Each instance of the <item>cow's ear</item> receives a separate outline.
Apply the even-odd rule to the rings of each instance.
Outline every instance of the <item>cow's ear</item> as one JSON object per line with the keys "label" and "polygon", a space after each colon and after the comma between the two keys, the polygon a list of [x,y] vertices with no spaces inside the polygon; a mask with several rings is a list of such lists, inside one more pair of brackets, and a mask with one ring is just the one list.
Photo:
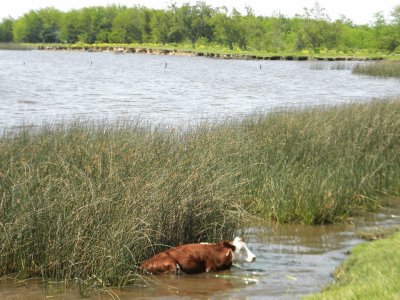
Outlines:
{"label": "cow's ear", "polygon": [[236,249],[236,247],[230,243],[226,241],[223,241],[222,244],[225,248],[229,248],[233,250],[231,251],[235,251]]}
{"label": "cow's ear", "polygon": [[226,254],[226,257],[233,256],[233,253],[232,249],[229,249]]}

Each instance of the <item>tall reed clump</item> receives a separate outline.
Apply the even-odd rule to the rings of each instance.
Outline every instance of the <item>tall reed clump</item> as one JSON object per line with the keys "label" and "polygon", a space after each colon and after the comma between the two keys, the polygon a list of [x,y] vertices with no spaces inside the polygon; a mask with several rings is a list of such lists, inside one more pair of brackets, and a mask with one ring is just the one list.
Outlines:
{"label": "tall reed clump", "polygon": [[353,71],[352,69],[353,74],[367,75],[371,76],[384,77],[391,77],[400,78],[400,62],[398,61],[378,61],[380,62],[368,63],[358,64],[354,66]]}
{"label": "tall reed clump", "polygon": [[16,273],[20,276],[86,280],[95,277],[108,284],[124,284],[136,278],[138,264],[150,255],[168,245],[200,241],[212,241],[231,237],[248,213],[279,222],[300,222],[310,224],[320,224],[334,222],[352,215],[360,209],[375,208],[379,205],[375,196],[379,194],[400,195],[400,100],[394,100],[321,108],[312,108],[296,111],[287,110],[249,116],[242,120],[229,120],[215,124],[203,124],[191,129],[151,128],[129,123],[99,124],[79,122],[69,125],[49,125],[35,129],[24,129],[10,136],[4,134],[0,142],[0,274]]}
{"label": "tall reed clump", "polygon": [[231,238],[238,223],[238,204],[232,197],[232,177],[235,170],[228,169],[215,159],[214,145],[207,144],[207,134],[200,140],[190,132],[180,133],[169,130],[152,129],[133,124],[96,125],[78,122],[71,125],[48,125],[37,130],[25,129],[15,135],[1,137],[0,145],[0,274],[17,273],[19,277],[39,277],[57,279],[78,279],[84,282],[95,276],[105,284],[120,285],[137,280],[137,266],[145,258],[168,245],[176,245],[184,242],[217,241],[223,238]]}
{"label": "tall reed clump", "polygon": [[300,111],[285,111],[252,117],[238,124],[236,132],[242,146],[238,147],[240,164],[239,179],[247,182],[240,191],[245,203],[254,212],[267,218],[281,222],[299,221],[310,224],[330,223],[352,215],[359,208],[376,208],[379,204],[376,200],[376,194],[400,195],[400,100],[395,101],[378,101],[365,104],[354,104],[323,109],[317,108]]}

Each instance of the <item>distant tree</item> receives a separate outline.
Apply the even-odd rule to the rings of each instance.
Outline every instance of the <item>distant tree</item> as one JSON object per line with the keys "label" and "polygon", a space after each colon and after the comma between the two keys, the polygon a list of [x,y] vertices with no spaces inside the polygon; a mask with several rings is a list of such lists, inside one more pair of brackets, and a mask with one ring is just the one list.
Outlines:
{"label": "distant tree", "polygon": [[152,23],[152,18],[154,11],[155,10],[151,10],[145,7],[142,7],[143,21],[143,26],[142,31],[143,29],[142,36],[142,40],[145,42],[150,42],[152,38],[152,29],[151,27]]}
{"label": "distant tree", "polygon": [[61,24],[62,13],[58,10],[53,8],[46,8],[37,11],[33,10],[23,15],[23,16],[13,23],[13,33],[15,42],[48,43],[55,43],[60,41],[59,36],[59,32]]}
{"label": "distant tree", "polygon": [[60,38],[61,42],[66,43],[75,43],[78,41],[78,37],[84,32],[84,28],[81,25],[81,11],[76,10],[72,10],[63,15],[62,24],[60,30]]}
{"label": "distant tree", "polygon": [[8,42],[12,42],[13,40],[13,26],[14,20],[11,18],[6,18],[5,20],[4,18],[0,24],[0,42],[6,43]]}
{"label": "distant tree", "polygon": [[[383,13],[384,12],[379,12],[374,15],[375,19],[373,24],[374,26],[376,45],[376,49],[386,50],[392,52],[400,45],[399,27],[394,24],[388,25]],[[395,8],[394,13],[396,17],[396,10]]]}
{"label": "distant tree", "polygon": [[61,19],[62,13],[58,10],[54,8],[46,8],[38,11],[38,15],[41,21],[41,30],[39,36],[40,40],[45,43],[57,43],[60,41],[59,36],[59,32],[61,24]]}
{"label": "distant tree", "polygon": [[104,31],[110,31],[111,29],[112,20],[106,17],[106,9],[103,7],[90,7],[81,9],[81,13],[79,16],[78,23],[82,32],[78,36],[78,41],[91,44],[104,39]]}
{"label": "distant tree", "polygon": [[223,7],[214,15],[211,21],[215,29],[215,33],[214,34],[215,38],[218,43],[227,45],[231,51],[233,49],[234,43],[237,39],[238,33],[234,21],[231,17],[227,15],[227,8]]}
{"label": "distant tree", "polygon": [[248,14],[244,18],[245,21],[244,24],[246,28],[246,33],[248,37],[247,44],[251,48],[256,50],[260,50],[264,49],[265,44],[264,40],[265,34],[265,28],[263,22],[263,18]]}
{"label": "distant tree", "polygon": [[400,5],[397,5],[393,10],[391,14],[391,15],[393,19],[392,23],[393,23],[394,36],[395,44],[392,46],[395,46],[394,50],[398,50],[396,51],[400,52]]}
{"label": "distant tree", "polygon": [[352,20],[350,19],[346,16],[342,14],[341,13],[339,20],[337,21],[339,21],[343,24],[350,27],[354,27],[355,26]]}
{"label": "distant tree", "polygon": [[288,44],[292,44],[290,40],[293,38],[289,35],[292,31],[292,25],[289,19],[284,16],[285,15],[279,14],[274,14],[273,16],[264,20],[264,32],[265,30],[264,46],[267,50],[272,51],[280,51],[286,48],[290,48],[293,46],[288,46]]}
{"label": "distant tree", "polygon": [[386,22],[384,15],[385,14],[381,11],[378,12],[374,14],[374,16],[375,19],[373,24],[375,28],[379,28],[379,29],[385,26]]}
{"label": "distant tree", "polygon": [[380,40],[380,44],[377,46],[381,49],[387,50],[390,52],[392,52],[400,47],[400,30],[399,26],[393,25],[387,25],[382,31],[382,36]]}
{"label": "distant tree", "polygon": [[339,27],[332,23],[329,17],[325,12],[325,9],[323,8],[316,2],[313,8],[304,8],[304,14],[297,17],[302,20],[302,25],[299,29],[297,33],[296,50],[306,49],[310,49],[317,50],[323,47],[332,48],[336,46],[338,38],[339,31]]}
{"label": "distant tree", "polygon": [[37,11],[32,10],[25,14],[20,18],[13,24],[13,30],[14,40],[17,42],[23,42],[38,43],[42,42],[41,36],[42,28],[42,21]]}
{"label": "distant tree", "polygon": [[196,5],[192,6],[188,3],[184,4],[179,8],[173,7],[176,22],[175,23],[175,29],[182,34],[184,38],[186,38],[191,41],[192,45],[194,46],[197,40],[201,37],[203,37],[209,40],[213,39],[213,26],[211,22],[212,17],[215,11],[203,1],[198,1]]}
{"label": "distant tree", "polygon": [[97,23],[98,24],[96,36],[96,42],[99,43],[106,43],[110,42],[110,35],[112,30],[113,22],[116,17],[118,13],[123,7],[118,6],[114,5],[111,5],[106,7],[102,7],[98,10]]}
{"label": "distant tree", "polygon": [[247,22],[246,17],[244,17],[240,14],[241,13],[234,8],[233,7],[232,14],[232,20],[233,32],[235,32],[235,36],[234,40],[238,45],[240,49],[245,50],[246,50],[248,45],[249,39],[250,24]]}
{"label": "distant tree", "polygon": [[391,15],[393,19],[393,24],[400,26],[400,5],[398,5],[392,10]]}
{"label": "distant tree", "polygon": [[110,37],[110,42],[119,43],[130,43],[135,42],[139,43],[143,42],[143,38],[144,26],[145,22],[143,10],[137,7],[133,7],[135,8],[130,8],[121,10],[118,14],[114,20],[112,27],[112,31]]}
{"label": "distant tree", "polygon": [[104,7],[90,7],[64,12],[51,8],[30,11],[16,20],[6,19],[0,22],[0,41],[9,41],[38,43],[42,42],[51,43],[59,42],[66,43],[133,43],[154,42],[164,44],[190,42],[194,48],[200,39],[202,43],[213,43],[224,45],[233,50],[236,45],[243,50],[250,49],[274,51],[307,49],[313,51],[319,51],[324,48],[349,51],[360,49],[370,49],[382,51],[400,51],[400,4],[393,9],[390,20],[385,20],[382,11],[375,14],[373,22],[368,25],[358,26],[345,16],[333,22],[317,1],[313,7],[304,9],[302,14],[291,18],[276,14],[270,17],[255,16],[253,9],[248,6],[244,16],[234,8],[230,13],[226,7],[213,8],[202,1],[197,1],[195,5],[187,3],[180,6],[173,4],[164,10],[155,10],[140,6],[130,7],[113,5]]}
{"label": "distant tree", "polygon": [[172,11],[157,10],[153,12],[150,25],[151,29],[151,37],[154,42],[159,43],[165,44],[171,41],[170,36],[171,30],[172,32],[173,22],[173,15]]}
{"label": "distant tree", "polygon": [[216,11],[212,7],[208,5],[203,1],[198,1],[196,4],[197,9],[198,13],[198,17],[196,18],[194,26],[198,32],[198,36],[207,39],[208,41],[212,41],[214,37],[214,27],[211,21],[212,18]]}

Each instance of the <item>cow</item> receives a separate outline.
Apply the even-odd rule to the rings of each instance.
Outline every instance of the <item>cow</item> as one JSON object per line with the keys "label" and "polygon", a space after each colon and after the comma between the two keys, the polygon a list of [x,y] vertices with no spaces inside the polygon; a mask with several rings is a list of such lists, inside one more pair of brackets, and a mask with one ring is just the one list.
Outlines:
{"label": "cow", "polygon": [[193,274],[205,272],[215,272],[230,269],[233,262],[255,262],[256,256],[248,248],[245,243],[240,237],[236,237],[233,241],[229,242],[225,241],[218,243],[203,243],[182,245],[168,249],[155,255],[141,264],[140,269],[151,274],[166,274],[170,273],[177,274]]}

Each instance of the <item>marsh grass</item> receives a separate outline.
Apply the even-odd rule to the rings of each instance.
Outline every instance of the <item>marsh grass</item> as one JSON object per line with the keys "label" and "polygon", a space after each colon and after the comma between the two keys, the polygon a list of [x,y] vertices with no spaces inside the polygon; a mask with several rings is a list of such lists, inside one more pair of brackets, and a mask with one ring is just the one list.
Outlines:
{"label": "marsh grass", "polygon": [[155,128],[132,122],[98,123],[77,121],[71,124],[49,124],[38,127],[24,127],[12,134],[5,132],[0,141],[0,274],[16,273],[20,278],[37,276],[61,280],[76,279],[84,283],[96,278],[105,286],[132,283],[141,279],[137,266],[141,261],[160,249],[182,243],[228,239],[251,215],[280,222],[299,222],[309,224],[320,224],[340,221],[363,209],[373,209],[379,206],[376,196],[382,194],[399,195],[400,139],[400,101],[394,100],[332,107],[277,111],[267,114],[255,114],[242,120],[229,120],[214,124],[205,124],[181,130],[173,128]]}
{"label": "marsh grass", "polygon": [[215,160],[214,147],[200,147],[205,140],[197,139],[189,133],[183,138],[180,132],[141,128],[135,124],[92,125],[78,122],[70,125],[48,125],[39,129],[23,128],[14,136],[2,137],[0,144],[0,176],[1,188],[0,221],[1,235],[0,274],[18,272],[22,277],[41,276],[45,278],[70,279],[79,278],[83,281],[94,275],[109,284],[123,284],[136,279],[136,265],[149,255],[167,246],[185,242],[210,241],[232,236],[238,220],[235,206],[239,206],[239,202],[233,201],[230,184],[225,181],[231,179],[233,170],[227,170]]}
{"label": "marsh grass", "polygon": [[31,50],[34,48],[27,44],[15,43],[0,43],[0,50]]}
{"label": "marsh grass", "polygon": [[387,101],[367,104],[355,104],[324,109],[313,109],[301,111],[285,111],[267,116],[249,118],[241,124],[243,139],[247,139],[247,155],[242,156],[241,175],[249,182],[242,188],[246,190],[243,197],[249,197],[249,206],[257,200],[260,205],[253,207],[262,211],[257,211],[268,218],[282,222],[300,221],[309,224],[333,222],[348,216],[359,207],[377,208],[375,196],[380,193],[395,194],[399,192],[399,179],[398,175],[400,163],[399,150],[399,136],[400,122],[396,116],[400,111],[400,103]]}
{"label": "marsh grass", "polygon": [[316,70],[318,71],[323,70],[327,70],[328,68],[327,64],[323,62],[315,61],[310,64],[310,69],[312,70]]}
{"label": "marsh grass", "polygon": [[331,70],[352,70],[353,66],[353,63],[345,62],[339,62],[332,64],[330,67]]}
{"label": "marsh grass", "polygon": [[400,61],[381,61],[379,62],[369,63],[357,64],[353,69],[353,74],[367,75],[371,76],[384,77],[391,77],[400,78]]}
{"label": "marsh grass", "polygon": [[333,63],[327,62],[315,61],[310,64],[310,69],[313,70],[352,70],[353,66],[353,63],[349,62],[337,62]]}

